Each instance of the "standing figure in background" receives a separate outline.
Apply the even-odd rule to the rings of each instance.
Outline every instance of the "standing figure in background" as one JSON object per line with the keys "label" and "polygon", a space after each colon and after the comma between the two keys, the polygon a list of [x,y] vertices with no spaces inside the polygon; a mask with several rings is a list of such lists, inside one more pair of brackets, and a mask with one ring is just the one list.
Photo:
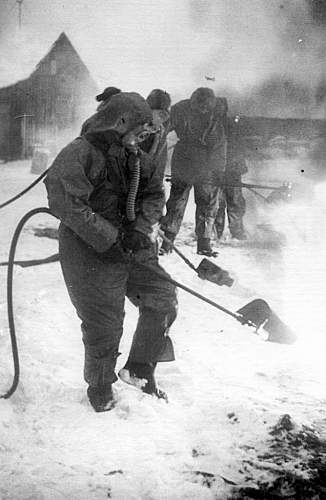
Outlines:
{"label": "standing figure in background", "polygon": [[241,182],[241,177],[248,171],[246,163],[240,135],[240,118],[237,114],[235,117],[226,118],[225,125],[227,140],[227,158],[224,182],[225,186],[220,188],[218,200],[219,204],[215,221],[215,226],[218,239],[221,238],[225,227],[225,218],[227,213],[229,228],[232,237],[239,240],[245,240],[246,236],[243,223],[243,217],[245,213],[246,204],[242,193]]}
{"label": "standing figure in background", "polygon": [[[208,88],[199,88],[192,93],[191,98],[177,102],[171,109],[170,130],[175,132],[179,140],[176,145],[171,159],[171,190],[169,199],[167,203],[167,213],[162,219],[162,228],[167,238],[173,241],[178,233],[183,219],[190,192],[194,186],[196,209],[195,231],[197,236],[197,254],[209,256],[217,256],[211,245],[214,232],[214,226],[217,210],[218,187],[224,172],[226,160],[226,140],[222,121],[223,111],[212,90]],[[163,242],[160,254],[168,253],[171,249],[168,243]]]}
{"label": "standing figure in background", "polygon": [[169,131],[169,124],[171,101],[170,95],[165,91],[161,89],[153,89],[146,99],[148,104],[152,110],[153,116],[153,122],[154,126],[157,126],[157,132],[149,136],[146,140],[141,143],[141,149],[147,154],[148,160],[155,162],[163,177],[165,171],[167,160],[167,135]]}
{"label": "standing figure in background", "polygon": [[[153,89],[146,99],[147,103],[151,109],[153,114],[153,127],[155,128],[155,132],[153,133],[139,145],[141,154],[140,157],[141,167],[144,179],[147,175],[149,181],[153,171],[162,179],[162,185],[164,177],[167,161],[167,138],[169,123],[171,100],[170,96],[166,91],[159,89]],[[161,213],[157,215],[158,220],[161,218],[164,207],[161,207]],[[158,242],[156,242],[156,252],[158,252]]]}

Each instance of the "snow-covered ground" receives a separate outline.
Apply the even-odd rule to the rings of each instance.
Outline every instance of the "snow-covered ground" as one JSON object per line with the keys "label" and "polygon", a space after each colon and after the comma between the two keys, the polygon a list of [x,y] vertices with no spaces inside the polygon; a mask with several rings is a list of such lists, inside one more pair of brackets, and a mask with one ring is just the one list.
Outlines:
{"label": "snow-covered ground", "polygon": [[[314,200],[305,205],[296,202],[273,209],[261,205],[252,210],[255,201],[247,194],[249,208],[246,221],[250,237],[246,243],[234,243],[227,238],[221,242],[216,263],[229,270],[236,282],[230,289],[202,281],[175,255],[162,258],[162,263],[175,278],[234,311],[255,297],[263,297],[299,337],[297,343],[289,346],[266,342],[236,321],[184,292],[179,292],[179,314],[172,331],[177,361],[159,365],[158,376],[161,387],[170,395],[168,404],[143,394],[117,381],[118,405],[112,412],[95,414],[87,401],[82,373],[83,353],[79,323],[66,292],[58,263],[24,269],[16,266],[14,278],[14,306],[22,375],[17,391],[10,399],[0,399],[0,498],[19,500],[67,499],[86,500],[112,498],[118,500],[154,500],[256,498],[270,498],[266,492],[241,497],[241,488],[257,488],[287,473],[308,478],[312,468],[306,464],[315,452],[308,442],[324,437],[326,411],[326,319],[324,298],[326,290],[326,185],[316,187]],[[1,244],[0,261],[7,260],[10,241],[18,221],[31,208],[47,205],[45,189],[42,183],[22,198],[1,211],[0,224]],[[57,240],[35,237],[34,228],[57,227],[57,220],[42,214],[28,221],[18,245],[17,254],[18,259],[45,257],[57,251]],[[0,305],[0,366],[1,394],[5,393],[11,383],[13,370],[6,310],[6,267],[0,267],[1,278]],[[28,161],[0,165],[0,204],[35,179]],[[193,207],[191,203],[176,244],[197,265],[201,259],[196,255],[193,231]],[[137,310],[126,302],[125,330],[118,360],[118,368],[124,364],[137,318]],[[295,494],[274,498],[326,498]],[[254,212],[256,220],[249,219]]]}

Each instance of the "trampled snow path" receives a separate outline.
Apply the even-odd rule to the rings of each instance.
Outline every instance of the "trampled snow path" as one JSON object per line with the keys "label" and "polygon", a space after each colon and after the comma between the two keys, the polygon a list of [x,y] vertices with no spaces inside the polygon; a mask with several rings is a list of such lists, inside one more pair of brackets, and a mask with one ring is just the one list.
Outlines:
{"label": "trampled snow path", "polygon": [[[58,263],[26,269],[16,268],[14,280],[15,311],[21,366],[21,380],[16,393],[8,400],[0,399],[0,498],[20,500],[63,499],[89,500],[106,498],[136,500],[222,499],[233,498],[236,490],[229,482],[239,485],[252,484],[274,477],[272,471],[293,470],[301,455],[279,465],[270,463],[264,470],[260,456],[268,448],[269,432],[283,414],[289,414],[299,429],[302,424],[314,425],[323,433],[325,418],[325,306],[322,299],[326,290],[325,217],[324,188],[320,187],[310,208],[293,205],[267,213],[260,213],[261,221],[274,221],[276,229],[287,230],[287,246],[276,246],[270,235],[259,236],[252,231],[252,240],[242,245],[222,242],[217,263],[232,272],[237,281],[233,288],[220,287],[200,280],[174,254],[161,261],[175,278],[233,310],[258,296],[264,297],[283,319],[297,332],[299,339],[295,346],[284,346],[265,342],[232,319],[183,292],[179,292],[180,311],[172,332],[178,361],[160,365],[158,372],[161,386],[169,395],[169,404],[151,398],[120,382],[116,384],[119,400],[115,411],[95,415],[87,401],[82,374],[83,349],[80,337],[79,324],[65,290]],[[10,240],[18,221],[28,209],[46,205],[45,189],[41,184],[22,199],[1,211],[0,224],[1,243],[0,260],[7,260]],[[33,227],[57,226],[56,220],[40,214],[29,221],[21,238],[17,253],[18,258],[34,258],[47,256],[57,251],[57,241],[35,237]],[[0,268],[1,277],[0,308],[0,367],[1,393],[5,392],[11,383],[12,371],[11,353],[6,314],[6,268]],[[4,201],[36,178],[29,171],[29,161],[0,165],[0,201]],[[121,345],[118,368],[125,362],[137,316],[137,310],[126,302],[125,332]],[[193,208],[189,208],[187,220],[176,243],[197,264],[201,259],[195,254],[190,221]]]}

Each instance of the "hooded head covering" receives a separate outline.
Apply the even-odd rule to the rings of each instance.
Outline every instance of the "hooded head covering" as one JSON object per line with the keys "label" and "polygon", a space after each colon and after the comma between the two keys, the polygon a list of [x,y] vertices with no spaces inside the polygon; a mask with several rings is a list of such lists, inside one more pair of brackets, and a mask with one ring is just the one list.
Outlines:
{"label": "hooded head covering", "polygon": [[150,107],[144,98],[140,94],[132,92],[121,92],[114,95],[91,117],[91,123],[88,122],[87,133],[95,133],[104,132],[110,130],[115,130],[117,123],[120,119],[124,120],[127,126],[127,132],[131,131],[137,126],[152,122],[152,112]]}
{"label": "hooded head covering", "polygon": [[159,129],[161,125],[169,120],[170,114],[171,98],[169,94],[165,91],[161,89],[153,89],[147,97],[146,100],[153,112],[153,124]]}
{"label": "hooded head covering", "polygon": [[110,86],[110,87],[105,88],[103,92],[102,93],[97,95],[96,98],[97,101],[100,102],[106,101],[114,95],[120,93],[121,91],[121,90],[115,87]]}
{"label": "hooded head covering", "polygon": [[171,105],[171,98],[169,94],[165,91],[161,89],[153,89],[150,93],[146,99],[146,100],[151,108],[151,109],[155,109],[164,110],[168,111]]}
{"label": "hooded head covering", "polygon": [[216,102],[216,98],[213,90],[209,88],[204,87],[200,87],[195,90],[192,94],[190,99],[191,107],[195,109],[199,109],[203,106],[207,106],[207,104],[212,103],[212,107],[214,107]]}
{"label": "hooded head covering", "polygon": [[97,110],[98,111],[104,107],[107,103],[111,97],[121,92],[121,90],[115,87],[106,87],[102,93],[96,96],[96,99],[99,103]]}

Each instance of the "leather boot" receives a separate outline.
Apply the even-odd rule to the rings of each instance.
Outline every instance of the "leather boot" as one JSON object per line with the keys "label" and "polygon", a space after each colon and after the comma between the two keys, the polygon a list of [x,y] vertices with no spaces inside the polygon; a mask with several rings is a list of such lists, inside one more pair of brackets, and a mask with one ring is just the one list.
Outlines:
{"label": "leather boot", "polygon": [[198,238],[197,245],[197,254],[202,255],[204,255],[210,257],[216,257],[218,254],[218,252],[213,250],[211,246],[211,243],[209,238]]}
{"label": "leather boot", "polygon": [[87,390],[87,395],[90,403],[96,412],[101,412],[108,411],[114,408],[116,401],[115,401],[112,389],[112,385],[109,384],[104,386],[89,386]]}

